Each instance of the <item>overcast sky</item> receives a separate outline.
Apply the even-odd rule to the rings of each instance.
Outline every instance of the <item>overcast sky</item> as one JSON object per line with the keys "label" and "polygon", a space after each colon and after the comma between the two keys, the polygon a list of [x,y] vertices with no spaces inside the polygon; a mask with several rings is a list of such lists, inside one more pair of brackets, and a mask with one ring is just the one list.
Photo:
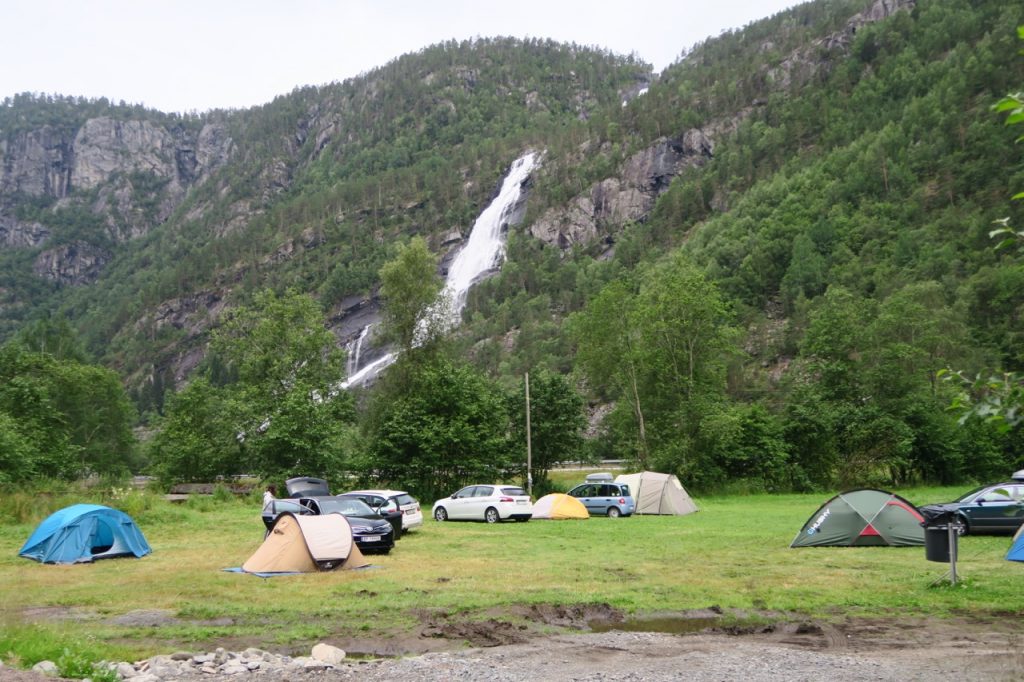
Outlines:
{"label": "overcast sky", "polygon": [[694,43],[800,3],[796,0],[671,0],[657,4],[601,0],[389,0],[0,0],[0,99],[23,92],[99,97],[136,103],[167,112],[204,111],[214,108],[243,108],[267,102],[300,86],[341,81],[382,65],[396,57],[448,39],[502,36],[547,38],[607,48],[621,54],[635,53],[661,71]]}

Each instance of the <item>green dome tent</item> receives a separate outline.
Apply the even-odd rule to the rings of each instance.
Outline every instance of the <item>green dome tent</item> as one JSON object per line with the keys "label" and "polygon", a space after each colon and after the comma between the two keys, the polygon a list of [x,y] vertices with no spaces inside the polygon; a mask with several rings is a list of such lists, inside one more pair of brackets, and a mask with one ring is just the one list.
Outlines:
{"label": "green dome tent", "polygon": [[923,517],[911,503],[894,493],[872,489],[859,489],[841,493],[830,499],[811,516],[791,543],[791,547],[826,546],[924,546]]}

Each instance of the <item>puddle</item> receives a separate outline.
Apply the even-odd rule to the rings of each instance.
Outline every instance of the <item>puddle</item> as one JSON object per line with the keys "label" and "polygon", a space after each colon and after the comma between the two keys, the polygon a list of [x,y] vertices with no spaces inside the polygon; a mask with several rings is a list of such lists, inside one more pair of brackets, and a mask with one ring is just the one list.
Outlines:
{"label": "puddle", "polygon": [[675,616],[670,617],[618,620],[606,620],[596,619],[587,622],[593,632],[623,631],[632,632],[653,632],[671,634],[691,634],[715,627],[720,626],[720,619],[712,617],[684,617]]}

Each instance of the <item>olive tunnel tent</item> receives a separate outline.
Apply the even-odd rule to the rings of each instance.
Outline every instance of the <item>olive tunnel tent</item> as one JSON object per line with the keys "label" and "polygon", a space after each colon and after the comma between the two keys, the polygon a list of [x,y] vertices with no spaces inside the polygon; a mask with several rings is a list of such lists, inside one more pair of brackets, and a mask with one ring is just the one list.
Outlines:
{"label": "olive tunnel tent", "polygon": [[301,516],[283,512],[260,547],[242,566],[242,571],[249,573],[266,574],[325,571],[341,567],[347,569],[366,567],[367,562],[353,539],[351,526],[343,515],[334,513],[320,516]]}
{"label": "olive tunnel tent", "polygon": [[874,489],[858,489],[840,493],[829,500],[810,517],[797,534],[790,547],[823,546],[924,546],[923,517],[913,504],[895,493]]}
{"label": "olive tunnel tent", "polygon": [[636,503],[636,513],[643,515],[685,515],[699,511],[697,507],[679,480],[675,475],[648,471],[643,471],[638,473],[618,475],[615,481],[629,486],[630,492]]}

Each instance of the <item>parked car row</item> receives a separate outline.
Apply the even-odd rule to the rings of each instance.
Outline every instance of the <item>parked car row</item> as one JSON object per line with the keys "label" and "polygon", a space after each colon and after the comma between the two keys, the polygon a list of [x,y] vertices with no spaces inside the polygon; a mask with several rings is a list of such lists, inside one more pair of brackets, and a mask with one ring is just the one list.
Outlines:
{"label": "parked car row", "polygon": [[[491,524],[506,520],[527,521],[532,517],[532,506],[530,498],[522,487],[511,485],[470,485],[461,489],[449,497],[438,500],[433,504],[432,515],[436,521],[461,520],[481,520]],[[599,515],[613,518],[632,515],[637,507],[627,484],[614,482],[610,473],[588,474],[585,482],[571,489],[568,494],[579,499],[591,516]]]}
{"label": "parked car row", "polygon": [[[296,477],[286,481],[287,498],[273,499],[262,510],[262,520],[268,534],[282,513],[306,515],[342,514],[349,520],[357,546],[365,553],[389,553],[403,533],[422,526],[423,516],[419,502],[405,491],[382,489],[355,490],[333,496],[325,479],[310,477]],[[473,520],[495,523],[512,520],[519,522],[528,522],[534,513],[531,498],[521,486],[497,484],[468,485],[449,496],[436,501],[432,508],[432,516],[436,521]],[[582,483],[568,492],[584,504],[590,514],[614,518],[632,515],[637,507],[627,485],[614,482],[610,474],[592,474]]]}
{"label": "parked car row", "polygon": [[[286,482],[288,499],[274,499],[261,513],[268,533],[281,513],[314,514],[340,513],[348,518],[358,547],[365,553],[389,553],[402,534],[422,526],[424,518],[418,501],[405,491],[381,489],[354,490],[340,495],[330,495],[326,480],[301,476]],[[955,506],[962,533],[1013,533],[1024,524],[1024,469],[1013,474],[1009,480],[976,488],[947,504]],[[519,522],[529,521],[534,513],[531,498],[521,486],[502,484],[476,484],[467,486],[433,504],[431,515],[436,521],[473,520],[491,523],[513,520]],[[569,490],[568,494],[581,502],[591,516],[599,515],[614,518],[632,515],[636,510],[636,504],[628,485],[614,481],[609,473],[587,475],[585,482]]]}
{"label": "parked car row", "polygon": [[331,496],[326,480],[310,477],[298,477],[286,481],[287,498],[272,500],[264,506],[261,516],[268,534],[281,514],[318,515],[336,513],[346,516],[353,531],[353,538],[360,550],[365,553],[389,553],[404,532],[422,526],[423,516],[418,502],[405,492],[389,490],[362,490]]}

